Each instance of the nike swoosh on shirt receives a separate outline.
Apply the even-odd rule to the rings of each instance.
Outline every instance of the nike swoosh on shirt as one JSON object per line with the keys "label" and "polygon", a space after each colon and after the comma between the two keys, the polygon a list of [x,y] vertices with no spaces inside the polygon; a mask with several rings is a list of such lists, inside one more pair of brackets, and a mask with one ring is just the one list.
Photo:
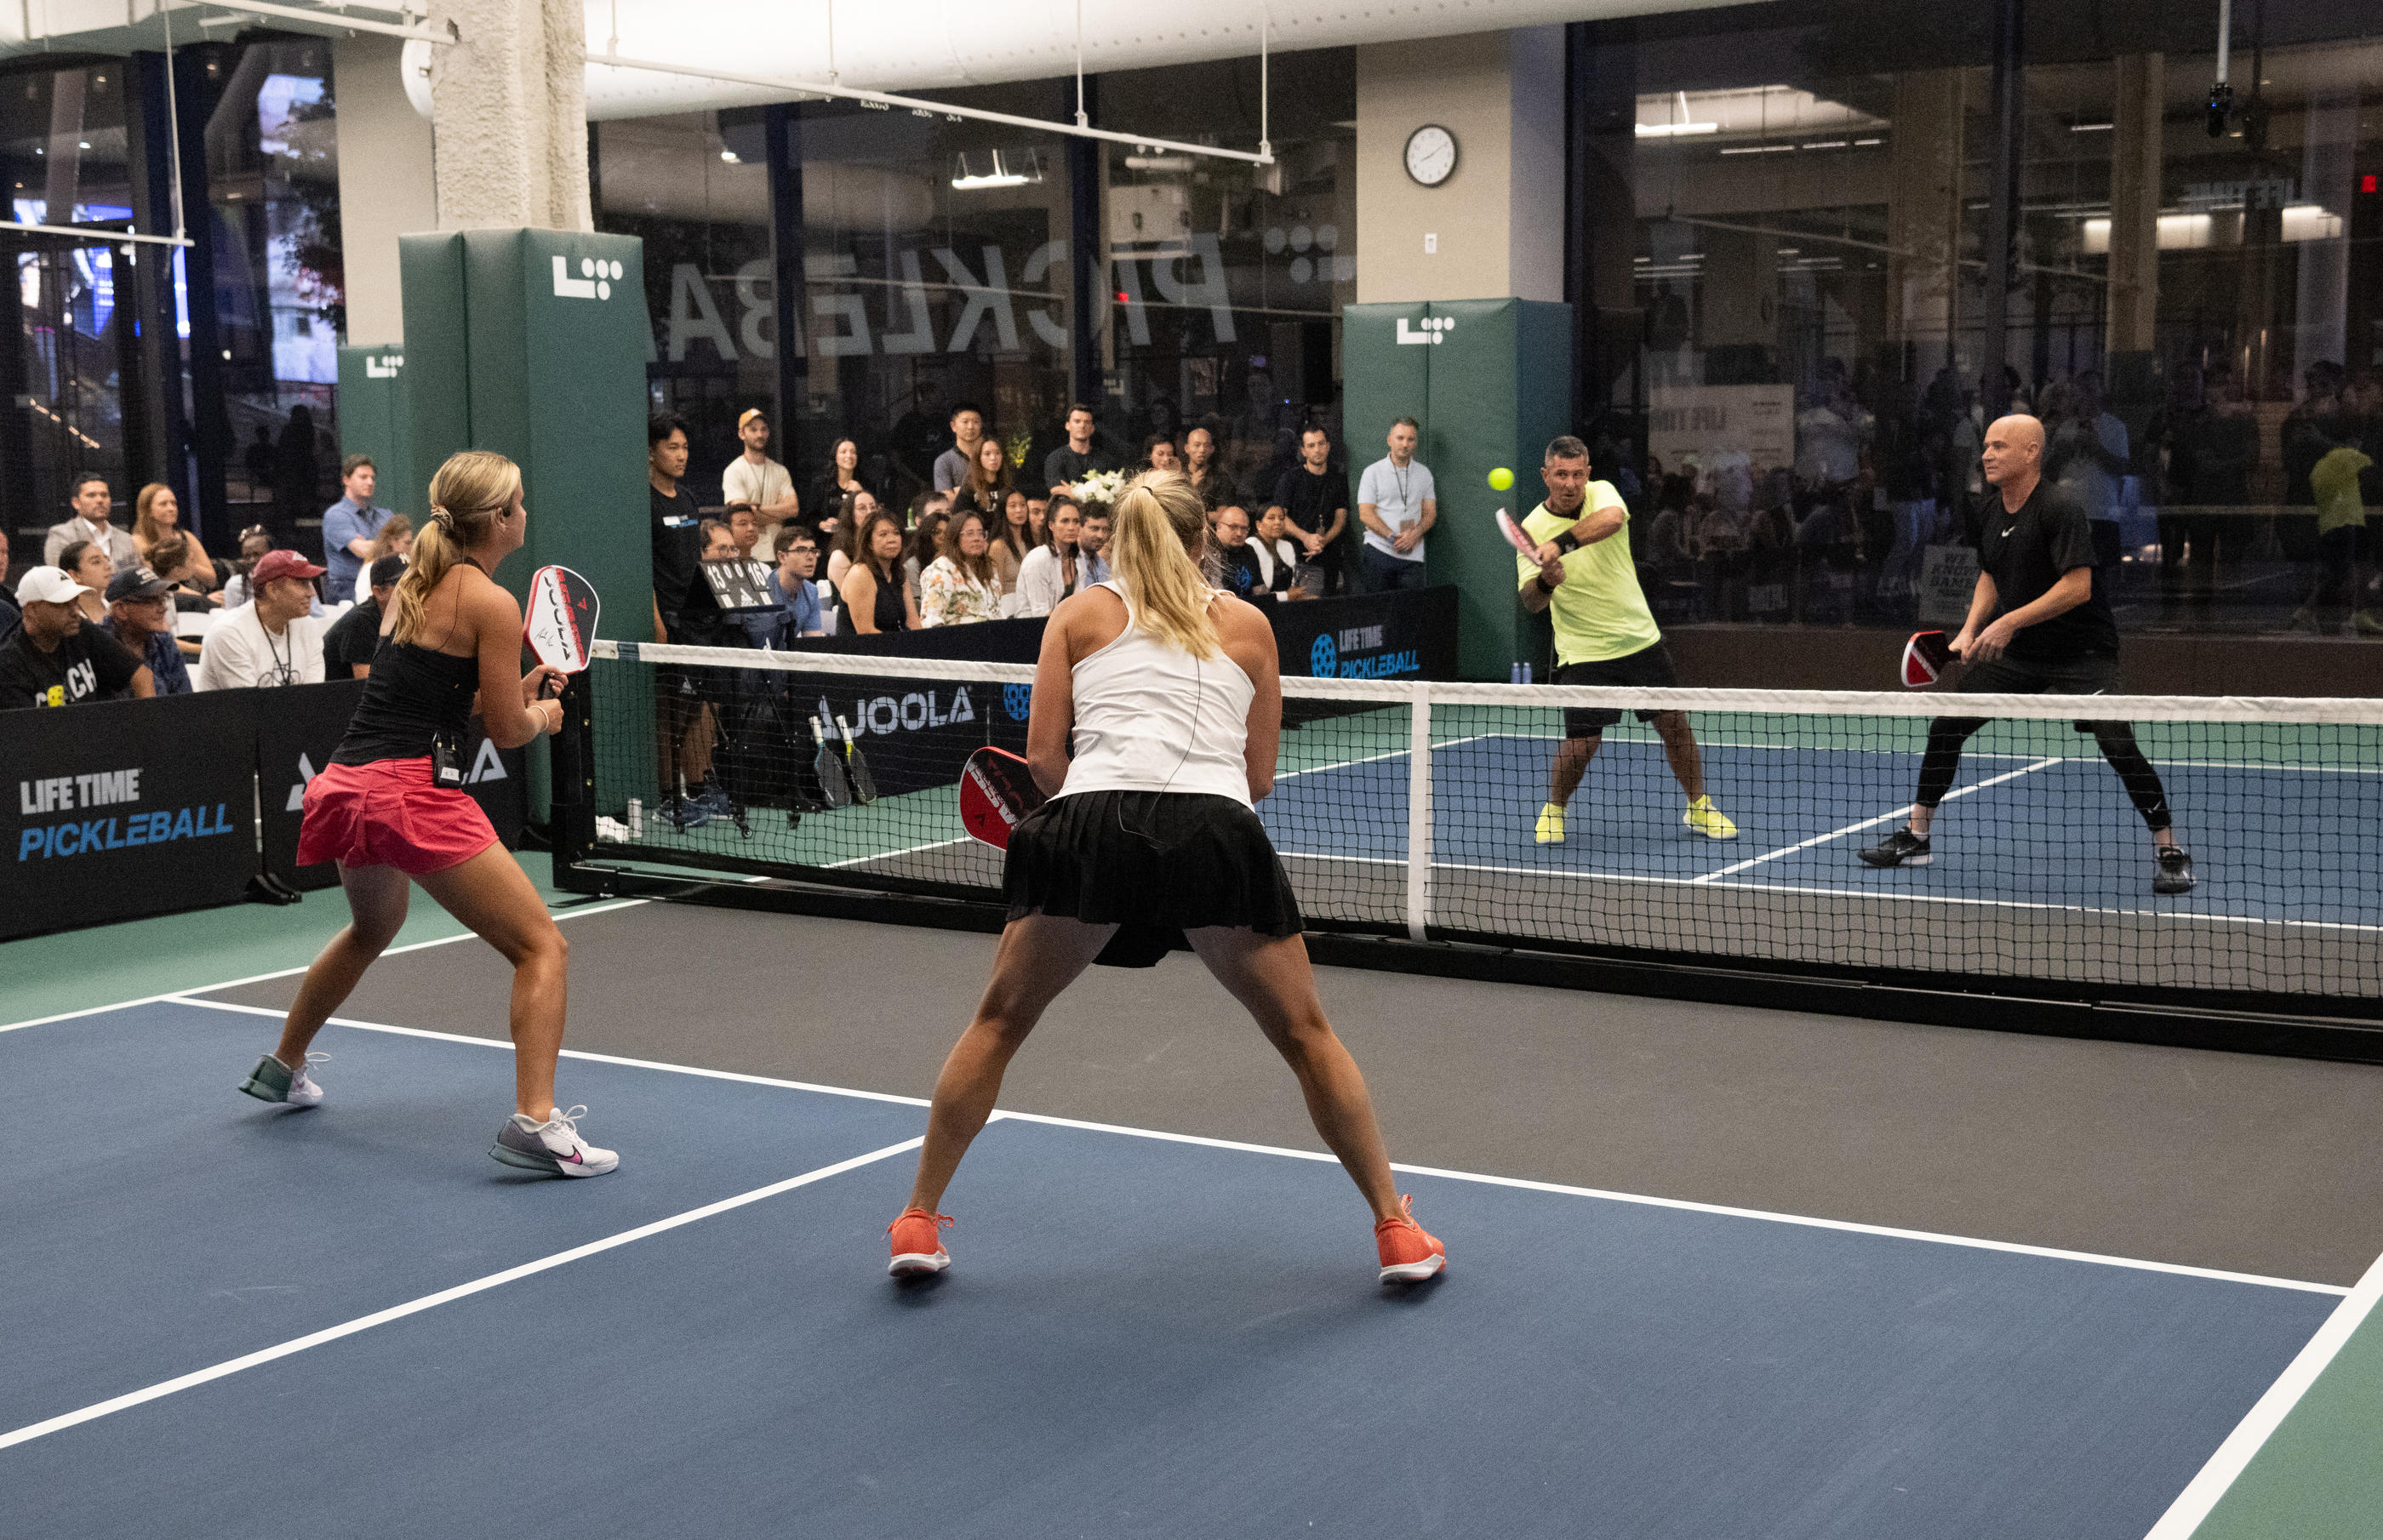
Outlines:
{"label": "nike swoosh on shirt", "polygon": [[2002,536],[2006,538],[2012,535],[2015,531],[2016,525],[2006,528],[2002,533]]}

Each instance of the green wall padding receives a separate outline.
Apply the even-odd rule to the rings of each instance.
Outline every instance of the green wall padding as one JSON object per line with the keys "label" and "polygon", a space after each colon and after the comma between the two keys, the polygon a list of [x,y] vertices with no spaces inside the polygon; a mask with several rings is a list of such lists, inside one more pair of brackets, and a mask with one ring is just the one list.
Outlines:
{"label": "green wall padding", "polygon": [[[1352,522],[1354,525],[1356,479],[1365,465],[1381,457],[1390,423],[1400,414],[1414,415],[1423,425],[1417,456],[1435,474],[1438,515],[1426,548],[1430,580],[1460,588],[1459,671],[1465,679],[1504,682],[1514,661],[1535,659],[1542,643],[1516,601],[1513,549],[1497,532],[1493,514],[1501,505],[1520,518],[1542,495],[1537,471],[1547,440],[1571,429],[1571,307],[1560,303],[1499,299],[1348,306],[1343,314],[1344,421],[1350,443]],[[1515,472],[1515,487],[1501,494],[1488,487],[1487,474],[1500,465]]]}

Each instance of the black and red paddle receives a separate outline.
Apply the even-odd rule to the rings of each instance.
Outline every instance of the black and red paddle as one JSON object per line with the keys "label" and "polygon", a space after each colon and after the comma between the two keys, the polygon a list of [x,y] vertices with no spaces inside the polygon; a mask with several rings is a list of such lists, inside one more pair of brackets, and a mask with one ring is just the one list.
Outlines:
{"label": "black and red paddle", "polygon": [[967,833],[984,844],[1006,852],[1014,829],[1046,800],[1033,779],[1026,759],[1007,751],[987,745],[972,752],[964,765],[959,785],[960,812]]}

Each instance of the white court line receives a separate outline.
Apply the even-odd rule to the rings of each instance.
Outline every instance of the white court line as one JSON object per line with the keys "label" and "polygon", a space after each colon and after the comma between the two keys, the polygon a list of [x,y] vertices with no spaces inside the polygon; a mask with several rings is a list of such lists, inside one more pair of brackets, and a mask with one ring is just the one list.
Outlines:
{"label": "white court line", "polygon": [[[2325,1295],[2346,1296],[2354,1291],[2339,1286],[2055,1248],[1671,1199],[1393,1162],[1393,1171],[1450,1180],[1883,1238],[1900,1239]],[[1007,1121],[1033,1123],[1336,1164],[1337,1158],[1327,1153],[1005,1110],[999,1115]]]}
{"label": "white court line", "polygon": [[[1673,886],[1710,885],[1747,893],[1855,898],[1888,903],[1923,903],[2056,912],[2061,914],[2151,919],[2172,924],[2190,923],[2383,934],[2383,924],[2289,919],[2266,917],[2086,906],[2008,898],[1977,898],[1886,889],[1858,889],[1764,881],[1713,881],[1710,879],[1434,860],[1431,869],[1630,885]],[[1404,869],[1403,859],[1317,851],[1278,850],[1281,859]]]}
{"label": "white court line", "polygon": [[[965,835],[884,852],[868,854],[825,864],[821,869],[833,869],[858,866],[867,862],[889,860],[901,856],[969,843],[970,836]],[[767,878],[758,878],[753,881],[763,881]]]}
{"label": "white court line", "polygon": [[[1722,869],[1692,880],[1696,884],[1708,884],[1750,868],[1909,815],[1912,807],[1908,805]],[[2026,766],[1948,793],[1943,800],[1946,801],[1999,784],[2061,762],[2058,758],[2043,758]]]}
{"label": "white court line", "polygon": [[[1808,851],[1818,844],[1827,844],[1832,839],[1844,839],[1848,834],[1858,834],[1861,831],[1911,815],[1911,806],[1906,805],[1871,818],[1867,818],[1824,834],[1815,834],[1809,839],[1801,839],[1796,844],[1784,844],[1774,851],[1766,851],[1753,858],[1695,878],[1695,882],[1715,882],[1752,866],[1761,866],[1764,860],[1777,860],[1782,856],[1794,856],[1798,851]],[[2048,765],[2056,765],[2062,760],[2037,760],[2031,765],[2020,765],[2018,770],[2008,770],[1945,795],[1945,801],[1952,801],[1953,796],[1969,796],[1969,792],[1985,792],[1986,787],[1997,787],[2007,780],[2019,780],[2019,775],[2031,775]]]}
{"label": "white court line", "polygon": [[[2352,1292],[2343,1287],[2089,1252],[1694,1201],[1434,1167],[1393,1163],[1393,1170],[1452,1180],[1787,1225],[2338,1296]],[[999,1109],[995,1118],[1337,1164],[1330,1153]],[[626,1058],[564,1049],[563,1057],[850,1098],[925,1106],[920,1099],[822,1084],[719,1071],[665,1062]],[[330,1025],[512,1051],[508,1041],[334,1017]],[[282,1014],[262,1007],[186,998],[178,1004],[273,1016]]]}
{"label": "white court line", "polygon": [[[208,992],[303,974],[311,963],[177,991],[173,991],[0,1025],[2,1032],[168,1001],[179,1001],[191,994]],[[648,904],[652,901],[641,898],[549,911],[556,920],[612,912]],[[387,948],[381,956],[396,955],[479,938],[468,929],[457,934]]]}
{"label": "white court line", "polygon": [[2146,1540],[2188,1540],[2383,1298],[2383,1258],[2378,1258],[2273,1385],[2264,1394],[2146,1535]]}
{"label": "white court line", "polygon": [[[921,1107],[932,1104],[926,1099],[685,1066],[566,1048],[560,1050],[561,1057],[783,1089],[787,1089]],[[327,1025],[512,1052],[515,1046],[507,1041],[335,1016],[327,1018]],[[167,997],[178,1004],[282,1019],[287,1013],[279,1009],[186,996]]]}
{"label": "white court line", "polygon": [[1,1450],[179,1393],[482,1292],[803,1187],[914,1149],[924,1143],[922,1136],[914,1138],[510,1268],[116,1398],[0,1435]]}
{"label": "white court line", "polygon": [[[2190,922],[2383,934],[2383,925],[2343,921],[2295,920],[2265,917],[2100,906],[2006,898],[1979,898],[1883,889],[1858,889],[1761,881],[1721,881],[1711,885],[1747,893],[1845,897],[1887,902],[1925,903],[2058,912],[2062,914],[2153,919],[2171,923]],[[1434,860],[1433,871],[1459,871],[1627,885],[1691,886],[1707,884],[1710,879]],[[1278,850],[1282,859],[1403,868],[1403,859],[1347,855],[1336,852]]]}

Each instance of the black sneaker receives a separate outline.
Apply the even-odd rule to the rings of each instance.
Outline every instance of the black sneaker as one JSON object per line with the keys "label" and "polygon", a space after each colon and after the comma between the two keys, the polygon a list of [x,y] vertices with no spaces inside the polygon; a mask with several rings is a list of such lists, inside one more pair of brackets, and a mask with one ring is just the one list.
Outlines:
{"label": "black sneaker", "polygon": [[1929,865],[1932,859],[1931,842],[1928,838],[1912,833],[1908,827],[1898,829],[1880,844],[1859,850],[1858,856],[1867,864],[1882,868]]}
{"label": "black sneaker", "polygon": [[2174,895],[2188,893],[2197,885],[2189,854],[2180,847],[2166,846],[2158,848],[2156,869],[2152,889],[2156,895]]}

